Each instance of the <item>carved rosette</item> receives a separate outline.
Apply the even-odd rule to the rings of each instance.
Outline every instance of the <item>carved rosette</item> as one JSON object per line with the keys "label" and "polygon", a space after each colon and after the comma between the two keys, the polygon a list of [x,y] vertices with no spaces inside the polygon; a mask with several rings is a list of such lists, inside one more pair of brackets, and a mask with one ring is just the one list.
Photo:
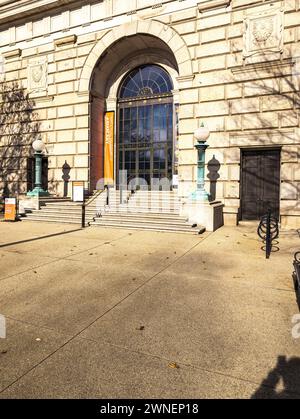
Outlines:
{"label": "carved rosette", "polygon": [[270,8],[256,13],[246,14],[244,21],[244,49],[243,54],[245,58],[257,55],[262,55],[272,53],[282,53],[283,49],[284,11],[280,8]]}
{"label": "carved rosette", "polygon": [[46,57],[40,57],[30,61],[28,65],[28,90],[31,92],[42,92],[47,91],[48,83],[48,65]]}

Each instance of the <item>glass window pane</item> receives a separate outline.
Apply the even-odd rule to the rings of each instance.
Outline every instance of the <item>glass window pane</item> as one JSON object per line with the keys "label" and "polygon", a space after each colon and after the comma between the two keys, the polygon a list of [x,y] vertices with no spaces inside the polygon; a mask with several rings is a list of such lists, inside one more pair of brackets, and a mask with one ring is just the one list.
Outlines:
{"label": "glass window pane", "polygon": [[170,77],[168,73],[161,67],[154,65],[147,65],[134,70],[126,77],[121,88],[120,93],[120,98],[132,98],[141,96],[147,96],[155,94],[171,93],[173,89],[173,85]]}

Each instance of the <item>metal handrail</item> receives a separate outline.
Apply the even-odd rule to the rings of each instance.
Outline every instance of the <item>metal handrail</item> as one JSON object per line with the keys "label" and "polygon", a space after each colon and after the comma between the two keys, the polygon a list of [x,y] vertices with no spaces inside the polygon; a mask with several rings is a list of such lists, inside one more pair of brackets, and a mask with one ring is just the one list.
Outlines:
{"label": "metal handrail", "polygon": [[86,208],[92,204],[97,198],[105,192],[105,190],[100,190],[87,200],[87,202],[83,202],[82,207],[82,217],[81,224],[82,228],[85,228],[86,226]]}

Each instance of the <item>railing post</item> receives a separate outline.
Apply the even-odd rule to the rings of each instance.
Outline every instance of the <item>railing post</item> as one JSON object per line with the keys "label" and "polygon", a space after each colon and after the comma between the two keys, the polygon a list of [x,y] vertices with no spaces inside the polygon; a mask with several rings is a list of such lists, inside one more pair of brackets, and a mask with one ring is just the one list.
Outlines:
{"label": "railing post", "polygon": [[86,223],[85,222],[86,216],[85,218],[86,212],[86,207],[85,203],[83,203],[82,208],[82,228],[85,228]]}

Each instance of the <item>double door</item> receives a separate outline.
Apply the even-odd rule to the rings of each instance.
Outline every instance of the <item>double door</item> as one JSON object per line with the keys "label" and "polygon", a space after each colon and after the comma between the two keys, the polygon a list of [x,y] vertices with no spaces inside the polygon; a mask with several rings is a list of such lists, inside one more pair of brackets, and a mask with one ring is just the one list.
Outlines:
{"label": "double door", "polygon": [[280,156],[280,150],[245,150],[242,154],[242,219],[247,220],[258,220],[271,209],[273,214],[278,218],[280,211],[280,167],[281,163]]}

